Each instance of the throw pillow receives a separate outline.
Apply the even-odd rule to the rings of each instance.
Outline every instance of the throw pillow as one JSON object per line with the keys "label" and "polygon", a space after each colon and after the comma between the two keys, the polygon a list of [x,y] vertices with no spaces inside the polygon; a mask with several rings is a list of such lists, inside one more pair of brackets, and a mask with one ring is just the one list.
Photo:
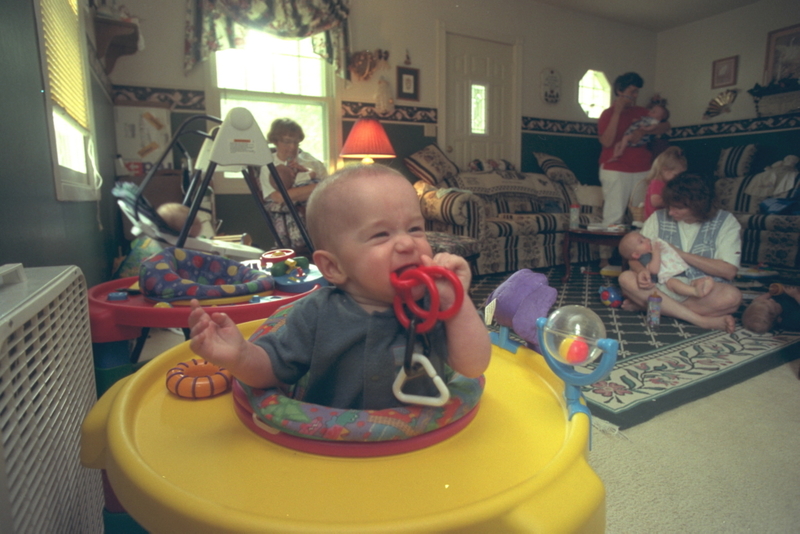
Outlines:
{"label": "throw pillow", "polygon": [[502,170],[515,170],[514,165],[508,161],[503,159],[488,159],[484,160],[476,159],[469,163],[469,170],[475,172],[487,171]]}
{"label": "throw pillow", "polygon": [[458,167],[448,158],[445,155],[438,146],[432,144],[405,158],[404,162],[408,169],[417,177],[432,185],[437,185],[447,179],[455,177],[459,172]]}
{"label": "throw pillow", "polygon": [[715,174],[718,178],[731,178],[748,175],[752,161],[756,151],[756,145],[753,144],[725,148],[721,151],[720,156]]}
{"label": "throw pillow", "polygon": [[567,166],[563,160],[557,157],[545,153],[537,152],[533,152],[539,165],[547,176],[552,180],[560,182],[566,185],[574,186],[578,185],[578,181],[573,172]]}

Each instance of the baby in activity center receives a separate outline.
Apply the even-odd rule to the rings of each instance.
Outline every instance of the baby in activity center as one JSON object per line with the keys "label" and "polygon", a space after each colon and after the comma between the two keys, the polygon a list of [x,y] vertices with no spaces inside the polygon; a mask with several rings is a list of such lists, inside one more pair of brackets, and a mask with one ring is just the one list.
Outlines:
{"label": "baby in activity center", "polygon": [[704,297],[713,289],[715,282],[711,277],[703,277],[691,281],[679,275],[685,271],[689,266],[672,246],[662,239],[656,238],[654,242],[647,238],[637,231],[632,231],[625,235],[619,245],[620,255],[628,260],[637,260],[650,272],[654,282],[665,285],[673,293],[686,297]]}
{"label": "baby in activity center", "polygon": [[778,284],[771,284],[769,293],[757,296],[746,308],[742,316],[742,323],[745,328],[757,334],[764,334],[777,327],[783,330],[800,331],[800,288]]}
{"label": "baby in activity center", "polygon": [[672,145],[656,157],[649,173],[646,179],[649,180],[648,187],[645,198],[644,213],[644,221],[655,211],[664,207],[664,203],[661,195],[663,190],[667,183],[687,170],[688,166],[687,161],[681,148]]}
{"label": "baby in activity center", "polygon": [[641,146],[647,144],[651,139],[651,135],[644,135],[638,142],[632,142],[632,136],[637,130],[641,129],[646,132],[654,130],[657,125],[669,119],[670,113],[664,104],[655,104],[650,109],[649,113],[637,121],[633,122],[625,132],[621,140],[615,145],[612,159],[609,161],[614,161],[620,158],[628,146]]}
{"label": "baby in activity center", "polygon": [[[285,327],[273,330],[252,342],[246,341],[232,320],[223,312],[208,313],[194,300],[189,318],[192,351],[205,359],[230,370],[237,379],[252,387],[265,389],[283,384],[294,384],[307,373],[309,381],[302,401],[346,409],[381,409],[403,405],[392,393],[392,384],[404,360],[408,332],[395,316],[392,305],[396,293],[389,275],[422,266],[439,266],[453,272],[463,285],[464,303],[453,317],[439,323],[425,336],[426,354],[440,376],[445,376],[444,364],[470,379],[480,376],[489,364],[491,348],[488,332],[468,295],[472,272],[463,257],[445,253],[434,255],[425,235],[423,218],[415,190],[403,175],[383,165],[349,166],[319,184],[310,197],[307,210],[308,230],[316,248],[312,261],[333,287],[324,287],[297,301],[287,316]],[[435,396],[437,390],[428,378],[409,380],[403,390],[411,394]],[[448,309],[456,299],[452,284],[436,278],[441,310]],[[425,297],[424,285],[414,288],[414,299]]]}

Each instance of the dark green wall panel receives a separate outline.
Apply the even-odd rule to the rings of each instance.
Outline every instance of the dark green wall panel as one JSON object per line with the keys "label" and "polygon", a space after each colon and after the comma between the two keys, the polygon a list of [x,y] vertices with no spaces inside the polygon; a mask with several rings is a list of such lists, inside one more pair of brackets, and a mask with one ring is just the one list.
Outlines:
{"label": "dark green wall panel", "polygon": [[60,265],[76,265],[82,270],[90,286],[110,279],[111,266],[116,249],[116,223],[110,195],[115,147],[112,110],[110,103],[97,85],[93,83],[94,107],[100,172],[106,178],[100,202],[60,202],[56,200],[54,180],[50,157],[42,77],[39,61],[37,34],[32,1],[24,2],[0,2],[0,50],[0,67],[6,80],[14,80],[13,85],[7,85],[0,106],[3,122],[0,128],[0,154],[3,160],[0,171],[0,264],[21,263],[28,267]]}
{"label": "dark green wall panel", "polygon": [[521,172],[541,172],[533,152],[543,152],[561,158],[575,174],[580,183],[588,185],[599,185],[598,172],[598,164],[601,148],[599,141],[594,137],[555,135],[543,133],[522,133]]}

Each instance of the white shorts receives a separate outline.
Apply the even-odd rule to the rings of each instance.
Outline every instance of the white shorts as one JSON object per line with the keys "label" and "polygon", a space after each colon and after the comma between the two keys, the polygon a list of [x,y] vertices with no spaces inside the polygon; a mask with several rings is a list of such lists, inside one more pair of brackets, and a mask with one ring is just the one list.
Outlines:
{"label": "white shorts", "polygon": [[[685,301],[689,297],[677,294],[672,291],[664,284],[659,283],[656,286],[657,289],[665,295],[671,298],[677,302],[681,302]],[[687,285],[691,285],[691,280],[685,277],[681,276],[676,276],[672,278],[681,281],[687,284]]]}

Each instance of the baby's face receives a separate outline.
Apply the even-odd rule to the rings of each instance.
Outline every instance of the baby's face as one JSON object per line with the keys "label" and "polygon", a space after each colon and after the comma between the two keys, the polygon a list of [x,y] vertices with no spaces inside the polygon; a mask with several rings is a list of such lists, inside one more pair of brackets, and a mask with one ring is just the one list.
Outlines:
{"label": "baby's face", "polygon": [[659,121],[663,121],[666,115],[666,111],[663,107],[659,106],[654,106],[656,107],[651,108],[648,114],[651,118],[655,118]]}
{"label": "baby's face", "polygon": [[652,241],[637,232],[632,234],[628,239],[630,239],[632,243],[631,251],[631,257],[634,259],[639,259],[643,254],[652,253]]}
{"label": "baby's face", "polygon": [[424,224],[416,191],[404,177],[391,175],[363,178],[351,183],[351,194],[341,210],[340,229],[333,239],[332,251],[338,259],[340,267],[347,277],[346,283],[339,285],[359,303],[378,306],[391,304],[396,293],[390,282],[390,273],[422,265],[422,255],[432,256],[432,250],[426,239]]}

